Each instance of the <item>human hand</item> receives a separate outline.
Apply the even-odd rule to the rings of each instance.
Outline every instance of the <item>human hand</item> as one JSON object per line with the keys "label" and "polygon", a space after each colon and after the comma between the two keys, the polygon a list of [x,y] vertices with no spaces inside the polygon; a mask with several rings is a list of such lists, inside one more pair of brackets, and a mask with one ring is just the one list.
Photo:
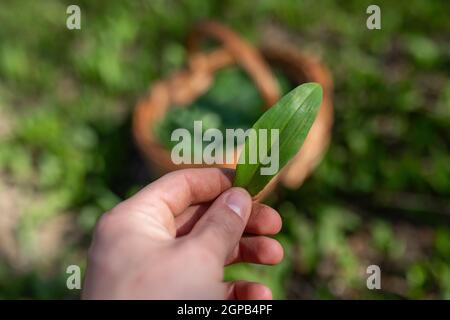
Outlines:
{"label": "human hand", "polygon": [[253,203],[249,194],[242,188],[231,188],[233,172],[213,168],[180,170],[170,173],[152,183],[131,198],[121,203],[100,218],[95,231],[89,252],[83,298],[88,299],[271,299],[272,295],[269,289],[261,284],[244,281],[223,282],[224,265],[240,262],[247,262],[263,264],[275,264],[281,262],[283,255],[283,249],[277,241],[262,235],[272,235],[278,233],[281,227],[281,218],[275,210],[263,204]]}

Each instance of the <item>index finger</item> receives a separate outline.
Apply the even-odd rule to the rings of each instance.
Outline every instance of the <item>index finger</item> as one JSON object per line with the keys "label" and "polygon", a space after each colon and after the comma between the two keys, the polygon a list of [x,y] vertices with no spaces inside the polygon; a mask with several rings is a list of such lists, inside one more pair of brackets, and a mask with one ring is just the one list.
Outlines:
{"label": "index finger", "polygon": [[163,210],[167,210],[175,216],[178,215],[191,205],[211,201],[213,200],[223,192],[232,186],[232,180],[234,176],[234,170],[217,168],[194,168],[178,170],[165,175],[149,185],[130,198],[126,202],[130,205],[137,205],[145,211],[145,207],[151,208],[158,207]]}

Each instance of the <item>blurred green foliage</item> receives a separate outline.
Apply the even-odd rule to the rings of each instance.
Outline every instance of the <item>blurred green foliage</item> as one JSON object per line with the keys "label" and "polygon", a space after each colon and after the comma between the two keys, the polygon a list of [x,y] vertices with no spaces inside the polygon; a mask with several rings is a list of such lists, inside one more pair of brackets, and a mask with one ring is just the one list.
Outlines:
{"label": "blurred green foliage", "polygon": [[[131,143],[130,116],[135,103],[152,82],[184,66],[186,55],[183,43],[194,22],[207,18],[225,23],[254,43],[263,40],[266,28],[282,29],[302,49],[320,56],[332,72],[335,85],[335,124],[330,149],[313,176],[298,190],[280,189],[267,200],[283,214],[284,226],[280,239],[286,248],[286,257],[281,265],[274,267],[239,265],[227,270],[227,278],[246,278],[267,283],[278,298],[450,298],[450,25],[448,1],[376,1],[381,8],[382,29],[371,31],[366,28],[366,9],[371,0],[337,2],[329,0],[189,1],[75,1],[82,9],[82,30],[69,31],[65,26],[66,7],[74,1],[42,1],[20,0],[0,2],[0,205],[12,226],[0,226],[3,235],[16,243],[9,254],[7,242],[0,243],[0,298],[74,298],[80,293],[65,288],[65,268],[71,264],[83,265],[92,229],[98,216],[150,181],[143,163]],[[39,237],[59,218],[68,218],[71,232],[64,236],[64,246],[48,257]],[[383,290],[371,291],[366,288],[366,267],[371,264],[381,265]],[[257,102],[249,89],[238,87],[226,97],[243,101],[235,107],[240,109]]]}

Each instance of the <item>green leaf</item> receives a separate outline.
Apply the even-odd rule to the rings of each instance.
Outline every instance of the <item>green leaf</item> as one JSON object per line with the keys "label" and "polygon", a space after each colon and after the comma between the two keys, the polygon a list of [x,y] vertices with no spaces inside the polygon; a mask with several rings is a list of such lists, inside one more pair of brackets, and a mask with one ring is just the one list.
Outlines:
{"label": "green leaf", "polygon": [[316,83],[305,83],[291,91],[283,97],[273,106],[260,117],[253,127],[258,134],[260,129],[267,129],[267,136],[271,138],[270,129],[279,129],[278,171],[272,174],[261,174],[261,168],[269,166],[270,158],[276,150],[275,145],[276,141],[269,140],[267,151],[260,155],[257,149],[257,161],[250,162],[250,151],[255,152],[254,148],[260,148],[259,137],[257,133],[257,143],[252,143],[248,136],[247,136],[244,148],[239,160],[234,181],[234,186],[244,188],[253,196],[257,195],[266,185],[288,162],[299,151],[316,117],[317,113],[322,101],[322,89],[320,85]]}

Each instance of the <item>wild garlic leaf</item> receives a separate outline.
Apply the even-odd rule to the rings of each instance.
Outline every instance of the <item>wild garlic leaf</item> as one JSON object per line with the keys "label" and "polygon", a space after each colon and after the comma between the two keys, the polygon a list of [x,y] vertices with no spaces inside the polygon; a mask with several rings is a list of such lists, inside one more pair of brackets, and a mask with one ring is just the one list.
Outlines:
{"label": "wild garlic leaf", "polygon": [[[257,143],[251,143],[251,139],[247,138],[236,169],[236,175],[234,181],[234,186],[244,188],[253,196],[257,195],[266,185],[288,162],[300,149],[316,117],[317,113],[322,101],[322,87],[317,83],[306,83],[297,87],[284,96],[274,105],[259,118],[253,127],[257,133]],[[270,138],[267,147],[267,151],[260,154],[259,150],[254,150],[254,148],[260,148],[259,134],[258,133],[260,129],[267,129],[267,137],[271,137],[271,129],[278,129],[279,136],[278,153],[278,170],[273,174],[261,174],[261,168],[269,166],[271,152],[276,152],[276,140],[272,141]],[[250,162],[250,148],[253,148],[252,152],[257,154],[257,161]]]}

